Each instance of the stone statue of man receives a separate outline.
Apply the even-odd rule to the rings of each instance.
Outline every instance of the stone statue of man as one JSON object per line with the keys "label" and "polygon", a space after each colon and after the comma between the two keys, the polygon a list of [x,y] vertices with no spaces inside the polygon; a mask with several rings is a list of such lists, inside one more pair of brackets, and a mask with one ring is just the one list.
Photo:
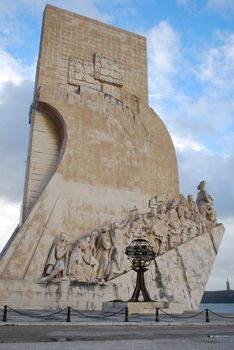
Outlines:
{"label": "stone statue of man", "polygon": [[58,238],[52,246],[48,256],[45,268],[46,277],[44,277],[44,279],[49,280],[55,277],[63,277],[67,275],[67,271],[68,257],[70,250],[70,246],[67,240],[65,232],[61,232]]}
{"label": "stone statue of man", "polygon": [[216,213],[213,207],[213,201],[212,197],[208,194],[205,188],[206,183],[203,179],[197,187],[198,191],[196,202],[199,209],[199,211],[202,217],[202,231],[204,232],[208,229],[213,227],[216,223],[217,221],[216,217]]}

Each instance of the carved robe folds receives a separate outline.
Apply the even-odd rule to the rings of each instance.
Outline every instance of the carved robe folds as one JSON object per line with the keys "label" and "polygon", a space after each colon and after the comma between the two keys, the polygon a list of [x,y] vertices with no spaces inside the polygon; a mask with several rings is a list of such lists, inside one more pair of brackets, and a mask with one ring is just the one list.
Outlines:
{"label": "carved robe folds", "polygon": [[129,271],[130,265],[125,254],[126,246],[136,239],[144,239],[148,240],[154,251],[157,256],[167,253],[170,250],[212,229],[216,224],[216,219],[215,212],[212,206],[211,196],[207,194],[204,188],[203,181],[199,186],[198,198],[197,199],[198,207],[190,194],[187,198],[181,194],[179,200],[173,199],[168,201],[157,203],[157,196],[154,197],[154,204],[152,207],[152,199],[149,203],[150,211],[145,213],[141,213],[135,208],[129,212],[129,216],[120,222],[116,222],[102,225],[100,230],[96,230],[74,242],[71,250],[66,238],[65,233],[61,233],[52,246],[47,259],[42,280],[51,280],[63,277],[67,275],[73,280],[89,283],[106,282],[119,276]]}

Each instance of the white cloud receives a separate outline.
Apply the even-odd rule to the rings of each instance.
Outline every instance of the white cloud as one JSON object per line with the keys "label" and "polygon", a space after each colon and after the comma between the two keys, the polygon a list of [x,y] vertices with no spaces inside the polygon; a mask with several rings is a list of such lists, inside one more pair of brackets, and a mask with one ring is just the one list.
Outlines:
{"label": "white cloud", "polygon": [[209,5],[207,6],[213,9],[224,11],[227,13],[234,12],[234,4],[233,0],[208,0],[207,4]]}
{"label": "white cloud", "polygon": [[35,70],[35,62],[30,66],[26,66],[21,62],[17,61],[14,57],[0,48],[0,152],[1,156],[0,171],[1,175],[0,190],[0,199],[13,202],[18,201],[22,199],[23,181],[25,170],[25,166],[28,138],[28,114],[29,108],[32,102]]}
{"label": "white cloud", "polygon": [[4,198],[9,201],[18,201],[22,199],[22,195],[25,169],[25,163],[27,156],[28,130],[28,113],[30,105],[32,101],[33,93],[33,82],[28,80],[22,80],[21,84],[16,85],[9,81],[1,85],[0,94],[0,152],[1,156],[0,169],[1,176],[0,189],[0,198]]}
{"label": "white cloud", "polygon": [[95,1],[91,0],[68,0],[70,1],[64,0],[36,0],[38,1],[32,0],[12,0],[8,2],[0,2],[0,8],[1,16],[7,16],[12,18],[18,15],[20,11],[24,11],[25,13],[30,14],[36,16],[41,16],[46,4],[48,4],[65,9],[71,11],[79,13],[82,15],[87,16],[104,21],[109,21],[111,18],[111,16],[107,14],[102,14],[95,5]]}
{"label": "white cloud", "polygon": [[15,85],[19,85],[22,81],[28,79],[33,81],[35,77],[35,68],[36,64],[35,60],[30,66],[25,65],[19,60],[17,60],[11,55],[6,51],[0,48],[0,88],[3,83],[10,82],[14,83]]}
{"label": "white cloud", "polygon": [[207,180],[207,184],[208,192],[210,192],[215,202],[215,206],[217,209],[218,217],[234,217],[233,211],[234,195],[234,181],[230,175],[234,172],[234,155],[227,157],[204,151],[196,151],[190,148],[186,148],[181,150],[177,150],[177,154],[179,166],[180,179],[181,187],[181,191],[186,194],[190,192],[196,196],[196,189],[198,184],[202,179]]}
{"label": "white cloud", "polygon": [[[41,20],[46,4],[48,4],[89,17],[105,22],[110,22],[113,18],[112,13],[101,13],[96,5],[96,1],[92,0],[49,0],[51,1],[43,0],[11,0],[7,2],[0,1],[0,47],[7,49],[10,47],[23,47],[27,50],[36,50],[31,46],[31,42],[38,36],[39,27],[41,26]],[[22,16],[23,20],[20,20]],[[29,24],[27,21],[29,18]],[[34,53],[35,56],[38,53]],[[32,24],[32,19],[33,21],[33,27]]]}
{"label": "white cloud", "polygon": [[[150,97],[151,104],[164,121],[172,137],[176,149],[179,169],[180,189],[183,194],[192,193],[196,197],[196,189],[198,184],[202,179],[207,180],[207,190],[214,198],[219,220],[224,223],[226,230],[221,248],[207,286],[208,289],[224,289],[226,277],[229,277],[234,288],[232,257],[233,253],[231,248],[234,243],[232,228],[234,224],[233,204],[234,200],[234,179],[231,175],[234,171],[234,104],[233,100],[234,86],[234,34],[229,33],[215,32],[213,42],[196,49],[197,54],[192,67],[181,46],[179,34],[167,23],[163,22],[160,26],[153,27],[149,35],[149,63]],[[162,52],[162,56],[157,58],[158,52]],[[197,91],[189,91],[190,87]]]}
{"label": "white cloud", "polygon": [[234,88],[234,33],[228,35],[227,33],[222,36],[220,34],[220,39],[223,39],[220,45],[208,47],[201,57],[202,62],[199,68],[196,73],[198,78],[202,81],[210,85],[213,89],[214,87],[219,90],[219,93],[228,93],[233,92]]}
{"label": "white cloud", "polygon": [[234,222],[233,206],[234,200],[234,182],[231,175],[234,171],[234,155],[229,157],[223,157],[204,151],[196,151],[188,147],[183,149],[177,150],[179,169],[179,175],[181,187],[181,192],[185,194],[192,193],[195,199],[197,192],[197,184],[203,179],[207,181],[207,190],[212,196],[214,200],[214,206],[217,212],[218,222],[222,222],[225,228],[225,232],[223,240],[221,244],[208,282],[205,290],[210,290],[225,289],[225,280],[228,277],[234,289],[234,277],[233,273],[234,265],[233,256],[234,236],[233,232]]}
{"label": "white cloud", "polygon": [[0,67],[1,72],[0,77],[0,85],[5,82],[10,81],[14,82],[15,84],[19,84],[22,80],[22,75],[20,72],[20,63],[15,60],[10,54],[5,51],[0,49]]}
{"label": "white cloud", "polygon": [[181,138],[177,136],[172,135],[172,139],[175,147],[179,152],[179,150],[182,151],[186,149],[190,149],[194,151],[198,151],[198,152],[206,150],[207,151],[208,151],[203,144],[196,142],[195,141],[188,138]]}
{"label": "white cloud", "polygon": [[189,0],[176,0],[176,2],[180,5],[187,6],[189,2]]}
{"label": "white cloud", "polygon": [[18,5],[20,1],[12,0],[14,1],[1,1],[0,4],[0,16],[2,17],[6,16],[11,17],[16,13],[18,6]]}
{"label": "white cloud", "polygon": [[[217,44],[210,44],[197,50],[198,54],[196,58],[196,63],[190,64],[181,47],[179,36],[172,27],[164,22],[160,24],[152,29],[149,34],[149,61],[150,103],[163,119],[169,130],[178,148],[181,149],[186,147],[199,150],[210,151],[210,153],[217,152],[219,147],[219,152],[225,155],[229,155],[234,146],[233,133],[234,135],[234,103],[233,99],[234,87],[234,34],[226,34],[219,32]],[[191,87],[194,91],[186,90],[184,86]],[[158,52],[162,52],[161,58]]]}
{"label": "white cloud", "polygon": [[230,282],[231,288],[234,289],[234,277],[233,273],[234,267],[233,253],[234,239],[233,231],[234,223],[234,217],[227,217],[220,220],[224,223],[225,229],[225,233],[217,256],[208,282],[205,290],[217,290],[217,284],[219,288],[224,290],[226,286],[225,285],[226,278],[228,278]]}
{"label": "white cloud", "polygon": [[190,12],[195,11],[196,11],[199,5],[198,5],[196,0],[176,0],[177,4],[182,6],[186,8],[186,10]]}
{"label": "white cloud", "polygon": [[19,222],[20,209],[20,205],[19,203],[15,203],[9,202],[1,198],[0,199],[0,205],[1,209],[0,214],[0,223],[1,221],[0,230],[0,238],[1,236],[0,243],[0,251],[1,251],[7,241],[10,237],[11,235],[14,231],[16,227]]}
{"label": "white cloud", "polygon": [[234,4],[233,0],[209,0],[201,2],[199,2],[196,0],[176,0],[177,4],[182,6],[186,8],[189,12],[196,11],[200,11],[205,9],[208,8],[208,10],[213,10],[217,11],[220,15],[227,15],[229,16],[233,14],[234,10]]}
{"label": "white cloud", "polygon": [[153,94],[157,93],[159,96],[163,95],[167,95],[173,92],[173,86],[171,82],[172,77],[178,72],[180,65],[180,41],[178,33],[165,21],[162,21],[156,26],[151,29],[148,34],[148,56],[150,67],[149,81],[150,89]]}

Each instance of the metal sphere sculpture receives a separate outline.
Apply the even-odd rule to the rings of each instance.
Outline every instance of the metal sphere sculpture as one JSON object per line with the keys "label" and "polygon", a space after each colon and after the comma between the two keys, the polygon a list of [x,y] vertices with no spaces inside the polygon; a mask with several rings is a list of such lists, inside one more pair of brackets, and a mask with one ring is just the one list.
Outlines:
{"label": "metal sphere sculpture", "polygon": [[133,269],[137,274],[137,279],[135,288],[132,296],[130,301],[139,301],[140,292],[142,292],[143,297],[144,301],[152,301],[148,292],[145,285],[144,273],[147,271],[150,264],[152,260],[154,260],[156,255],[148,241],[144,239],[135,239],[131,243],[126,249],[125,253],[130,261]]}

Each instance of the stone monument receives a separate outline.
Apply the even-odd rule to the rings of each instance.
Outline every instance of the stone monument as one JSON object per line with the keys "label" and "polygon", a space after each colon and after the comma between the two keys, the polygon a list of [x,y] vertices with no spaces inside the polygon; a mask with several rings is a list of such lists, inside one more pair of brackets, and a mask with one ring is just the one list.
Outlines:
{"label": "stone monument", "polygon": [[199,184],[197,201],[179,194],[177,163],[174,148],[169,133],[161,120],[148,104],[146,38],[55,7],[47,5],[44,15],[33,102],[30,111],[30,135],[24,194],[22,222],[14,233],[1,254],[0,267],[0,303],[16,308],[49,309],[70,306],[80,309],[101,309],[102,302],[130,299],[135,283],[136,276],[125,254],[126,247],[134,240],[143,239],[148,241],[156,257],[145,275],[146,286],[154,300],[168,303],[170,312],[180,312],[197,309],[224,231],[223,226],[217,222],[212,199],[205,189],[205,181]]}

